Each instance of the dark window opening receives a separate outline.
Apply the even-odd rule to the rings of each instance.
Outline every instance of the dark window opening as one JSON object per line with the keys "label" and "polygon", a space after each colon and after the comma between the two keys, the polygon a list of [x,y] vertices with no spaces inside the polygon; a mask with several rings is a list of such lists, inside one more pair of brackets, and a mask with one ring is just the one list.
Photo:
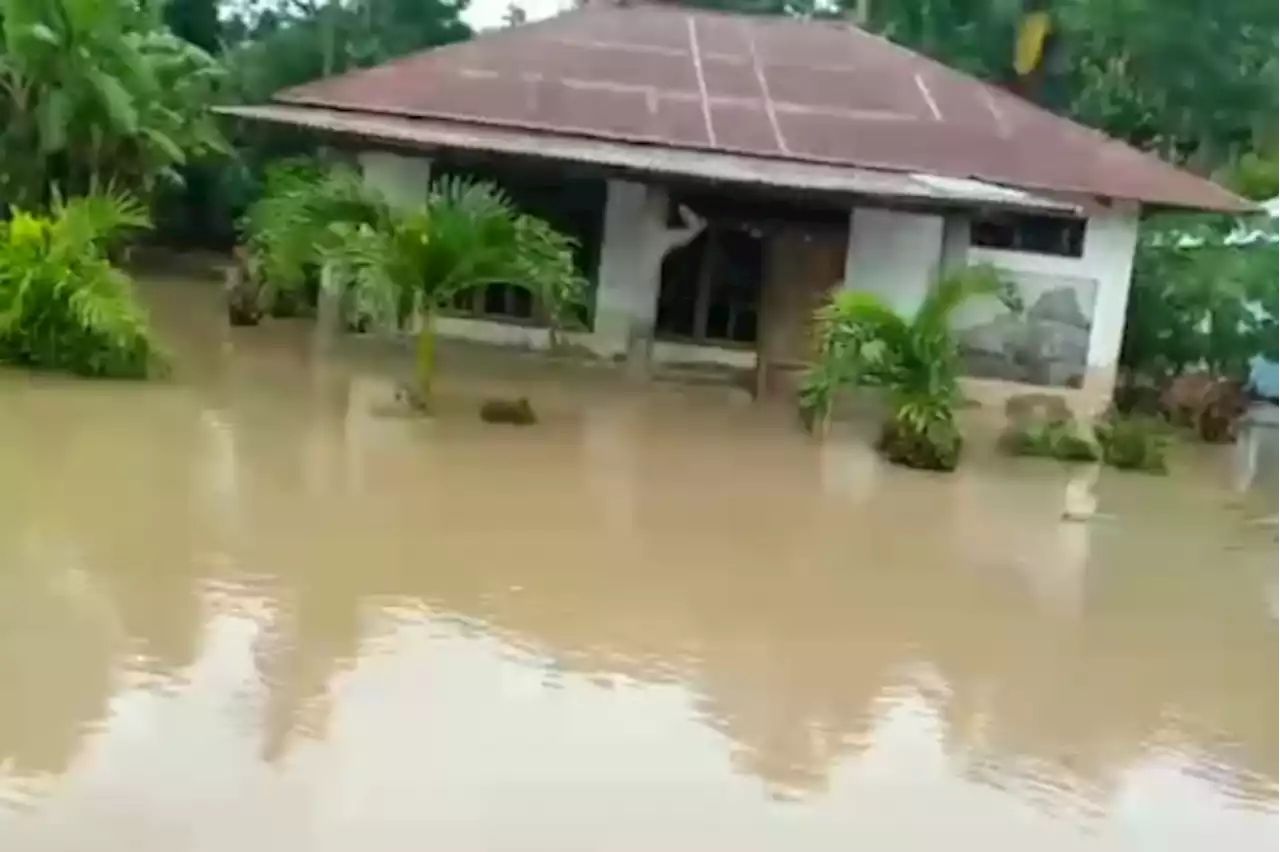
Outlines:
{"label": "dark window opening", "polygon": [[996,213],[974,218],[971,223],[970,244],[977,247],[1030,252],[1069,257],[1082,257],[1086,221],[1074,218],[1006,213]]}
{"label": "dark window opening", "polygon": [[454,297],[450,305],[452,312],[470,316],[525,321],[532,321],[536,319],[534,298],[527,289],[509,284],[492,284],[478,290],[461,293]]}
{"label": "dark window opening", "polygon": [[757,341],[759,304],[764,264],[763,242],[760,236],[748,229],[712,224],[692,242],[674,250],[664,259],[655,332],[661,337],[703,343],[753,344]]}
{"label": "dark window opening", "polygon": [[[578,270],[588,281],[587,298],[578,318],[582,328],[591,330],[594,314],[595,282],[602,238],[605,185],[603,180],[570,176],[557,172],[520,165],[502,166],[496,164],[472,167],[452,166],[433,162],[432,180],[447,174],[496,183],[521,212],[542,218],[559,231],[573,238],[577,243],[574,260]],[[526,288],[512,284],[492,284],[479,290],[459,295],[449,304],[450,312],[470,317],[529,323],[541,322],[543,318],[539,305]]]}

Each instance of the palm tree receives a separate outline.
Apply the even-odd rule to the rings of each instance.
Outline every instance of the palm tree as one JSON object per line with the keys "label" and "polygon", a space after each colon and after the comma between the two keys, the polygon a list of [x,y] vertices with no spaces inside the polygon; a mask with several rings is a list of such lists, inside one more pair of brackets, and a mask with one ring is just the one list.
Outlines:
{"label": "palm tree", "polygon": [[573,241],[537,218],[519,213],[504,194],[491,184],[444,178],[433,184],[424,207],[414,210],[390,213],[380,223],[342,221],[329,226],[330,239],[320,250],[331,273],[323,277],[328,286],[340,288],[355,311],[387,322],[415,313],[418,324],[414,400],[425,409],[430,404],[435,367],[435,316],[462,294],[498,283],[527,288],[538,303],[551,330],[553,347],[557,331],[573,321],[582,305],[585,283],[573,263]]}
{"label": "palm tree", "polygon": [[802,415],[815,431],[825,432],[836,393],[846,384],[880,387],[888,393],[889,414],[882,426],[878,448],[894,463],[925,469],[952,470],[957,464],[962,441],[953,415],[959,398],[959,351],[950,327],[956,309],[972,298],[999,294],[1003,285],[995,270],[986,266],[968,268],[946,276],[933,287],[914,316],[903,316],[871,293],[841,289],[816,315],[818,358],[805,376],[800,401]]}

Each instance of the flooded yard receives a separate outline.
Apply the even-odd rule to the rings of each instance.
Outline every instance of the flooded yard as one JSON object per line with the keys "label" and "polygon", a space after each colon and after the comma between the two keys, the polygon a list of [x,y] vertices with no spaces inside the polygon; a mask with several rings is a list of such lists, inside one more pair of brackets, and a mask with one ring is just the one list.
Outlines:
{"label": "flooded yard", "polygon": [[[806,440],[786,416],[717,388],[629,387],[605,375],[561,374],[514,357],[499,364],[446,359],[440,418],[412,421],[387,413],[398,361],[357,346],[317,355],[301,322],[226,329],[216,289],[182,285],[150,292],[177,365],[172,381],[141,386],[0,373],[0,850],[7,852],[275,852],[779,850],[1271,850],[1277,837],[1277,581],[1274,530],[1247,520],[1275,508],[1238,505],[1217,456],[1189,455],[1171,478],[1106,473],[1097,486],[1101,518],[1085,525],[1059,521],[1070,472],[1051,463],[1001,461],[975,442],[965,466],[950,479],[885,468],[859,441],[838,434],[824,447]],[[475,415],[482,398],[497,393],[530,397],[542,421],[530,429],[483,425]]]}

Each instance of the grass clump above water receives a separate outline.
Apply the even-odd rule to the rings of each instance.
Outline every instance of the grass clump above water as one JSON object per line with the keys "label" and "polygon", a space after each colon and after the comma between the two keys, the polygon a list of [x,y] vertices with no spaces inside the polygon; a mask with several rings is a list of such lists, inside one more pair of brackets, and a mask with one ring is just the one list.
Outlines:
{"label": "grass clump above water", "polygon": [[1105,464],[1118,469],[1163,474],[1168,472],[1167,454],[1171,443],[1171,436],[1167,425],[1153,419],[1112,415],[1101,421],[1094,429],[1101,452],[1101,459]]}
{"label": "grass clump above water", "polygon": [[1012,425],[999,438],[1000,448],[1009,455],[1051,458],[1067,462],[1090,462],[1099,461],[1100,447],[1082,433],[1075,421],[1067,420],[1030,425]]}

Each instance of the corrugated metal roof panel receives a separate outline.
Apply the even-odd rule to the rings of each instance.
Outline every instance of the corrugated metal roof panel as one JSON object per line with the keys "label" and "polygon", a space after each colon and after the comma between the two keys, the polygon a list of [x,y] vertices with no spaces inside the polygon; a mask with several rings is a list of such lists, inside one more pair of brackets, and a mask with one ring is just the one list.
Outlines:
{"label": "corrugated metal roof panel", "polygon": [[840,22],[732,15],[641,4],[623,8],[591,6],[550,19],[425,52],[375,68],[316,82],[281,93],[276,100],[297,105],[481,124],[741,155],[967,178],[1031,189],[1075,193],[1194,208],[1240,210],[1244,202],[1222,188],[891,43]]}

